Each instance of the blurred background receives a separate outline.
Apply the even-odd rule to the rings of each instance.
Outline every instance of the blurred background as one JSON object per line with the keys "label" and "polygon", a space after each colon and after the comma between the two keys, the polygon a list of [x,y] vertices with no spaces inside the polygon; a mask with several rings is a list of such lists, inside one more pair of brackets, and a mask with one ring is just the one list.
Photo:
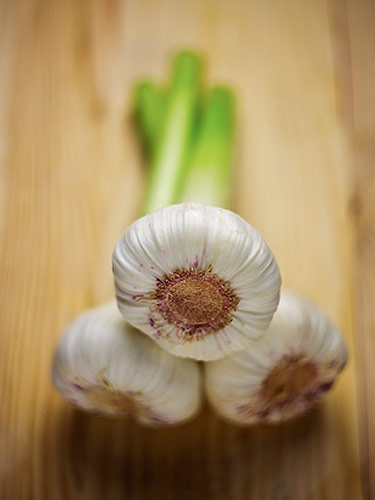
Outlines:
{"label": "blurred background", "polygon": [[[141,0],[49,0],[0,1],[0,130],[0,283],[0,453],[0,499],[151,499],[358,500],[375,497],[375,403],[373,398],[375,341],[373,304],[375,300],[375,188],[374,173],[375,4],[369,0],[283,0],[231,0]],[[143,77],[164,79],[171,54],[186,46],[204,54],[207,62],[206,81],[226,83],[236,89],[238,106],[236,162],[235,210],[260,230],[272,248],[279,263],[284,283],[314,300],[342,330],[350,347],[350,364],[327,400],[310,414],[293,423],[277,427],[236,428],[223,423],[207,409],[194,422],[172,430],[146,430],[130,422],[113,421],[75,411],[55,393],[50,380],[51,355],[61,331],[76,314],[113,296],[111,255],[115,242],[138,213],[143,184],[142,158],[130,118],[133,83]]]}

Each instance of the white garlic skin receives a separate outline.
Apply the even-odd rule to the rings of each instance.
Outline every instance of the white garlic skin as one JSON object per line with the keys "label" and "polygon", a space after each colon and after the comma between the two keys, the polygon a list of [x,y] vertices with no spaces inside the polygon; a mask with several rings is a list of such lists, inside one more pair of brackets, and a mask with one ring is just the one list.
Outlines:
{"label": "white garlic skin", "polygon": [[81,314],[67,329],[60,340],[55,355],[52,372],[53,382],[60,393],[75,405],[85,410],[110,416],[131,416],[140,423],[151,426],[161,426],[179,424],[192,418],[199,410],[201,403],[201,391],[200,368],[197,363],[189,360],[182,360],[172,356],[126,322],[118,310],[114,301]]}
{"label": "white garlic skin", "polygon": [[[322,312],[307,300],[295,293],[283,291],[280,297],[280,304],[265,335],[244,351],[236,353],[221,360],[205,364],[205,388],[209,402],[218,414],[233,423],[245,425],[261,422],[278,422],[290,420],[306,412],[330,389],[337,376],[345,366],[347,359],[347,349],[339,331],[332,325]],[[287,397],[283,400],[265,400],[267,377],[282,365],[293,359],[316,371],[315,377],[303,387],[299,388],[298,392],[289,402]],[[277,383],[276,377],[273,383]]]}
{"label": "white garlic skin", "polygon": [[[117,244],[113,254],[113,268],[118,305],[125,318],[160,344],[163,348],[177,356],[207,361],[221,358],[228,354],[244,349],[255,339],[259,338],[267,328],[278,305],[281,280],[277,264],[271,251],[259,233],[235,213],[224,209],[196,203],[185,203],[166,207],[139,219],[131,225]],[[198,272],[207,269],[228,285],[238,299],[238,305],[230,316],[230,321],[220,330],[208,333],[203,331],[196,335],[187,335],[185,330],[168,321],[158,308],[155,292],[159,283],[176,270],[189,270]]]}

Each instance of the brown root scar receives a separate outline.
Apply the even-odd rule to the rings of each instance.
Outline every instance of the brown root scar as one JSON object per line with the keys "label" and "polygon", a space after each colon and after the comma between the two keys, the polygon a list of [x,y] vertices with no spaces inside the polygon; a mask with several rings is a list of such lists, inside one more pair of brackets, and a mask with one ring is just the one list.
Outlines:
{"label": "brown root scar", "polygon": [[204,270],[193,269],[178,269],[158,282],[155,297],[158,311],[168,323],[172,324],[181,329],[189,336],[199,333],[213,333],[219,331],[232,321],[232,313],[236,310],[239,300],[228,283],[222,280],[208,268]]}

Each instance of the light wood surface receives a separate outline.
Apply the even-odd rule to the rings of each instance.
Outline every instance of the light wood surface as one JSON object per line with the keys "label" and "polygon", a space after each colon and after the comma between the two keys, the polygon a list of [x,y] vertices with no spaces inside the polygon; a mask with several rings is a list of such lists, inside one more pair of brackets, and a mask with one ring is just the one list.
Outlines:
{"label": "light wood surface", "polygon": [[[0,11],[0,104],[0,241],[0,388],[0,498],[8,500],[81,499],[355,500],[375,498],[374,312],[375,294],[375,188],[374,173],[375,4],[371,1],[307,0],[226,1],[118,0],[2,1]],[[295,288],[315,301],[342,329],[350,349],[350,363],[338,384],[324,403],[306,417],[284,426],[238,429],[219,421],[207,408],[197,420],[176,430],[146,430],[131,423],[107,420],[75,411],[56,394],[49,379],[53,348],[63,328],[80,310],[100,303],[113,294],[110,258],[114,243],[137,214],[143,183],[139,152],[129,118],[131,86],[137,78],[147,75],[159,78],[165,75],[169,56],[176,48],[195,47],[208,57],[207,80],[227,82],[237,89],[239,105],[236,210],[264,234],[279,262],[285,286]]]}

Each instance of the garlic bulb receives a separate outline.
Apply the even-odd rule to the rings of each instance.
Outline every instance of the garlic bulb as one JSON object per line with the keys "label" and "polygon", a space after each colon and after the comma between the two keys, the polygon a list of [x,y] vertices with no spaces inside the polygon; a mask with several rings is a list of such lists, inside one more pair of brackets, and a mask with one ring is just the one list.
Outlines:
{"label": "garlic bulb", "polygon": [[337,375],[344,368],[347,357],[347,350],[339,332],[318,309],[300,296],[289,292],[281,292],[280,303],[268,330],[264,336],[244,351],[205,365],[205,385],[209,401],[217,412],[232,422],[248,424],[264,421],[274,422],[288,420],[303,413],[316,403],[332,386]]}
{"label": "garlic bulb", "polygon": [[200,369],[197,363],[190,360],[181,360],[167,353],[144,335],[138,332],[123,319],[114,301],[110,303],[83,313],[68,328],[59,342],[55,356],[52,375],[55,386],[64,397],[82,409],[111,416],[130,416],[141,423],[154,426],[176,424],[189,419],[197,413],[201,402],[200,379]]}
{"label": "garlic bulb", "polygon": [[175,355],[203,360],[212,360],[245,348],[254,339],[258,338],[267,327],[278,304],[280,283],[280,276],[278,267],[271,251],[259,233],[236,214],[230,211],[196,203],[185,203],[166,207],[139,219],[130,226],[118,243],[113,253],[113,266],[118,305],[120,310],[128,321],[151,337],[167,350]]}

